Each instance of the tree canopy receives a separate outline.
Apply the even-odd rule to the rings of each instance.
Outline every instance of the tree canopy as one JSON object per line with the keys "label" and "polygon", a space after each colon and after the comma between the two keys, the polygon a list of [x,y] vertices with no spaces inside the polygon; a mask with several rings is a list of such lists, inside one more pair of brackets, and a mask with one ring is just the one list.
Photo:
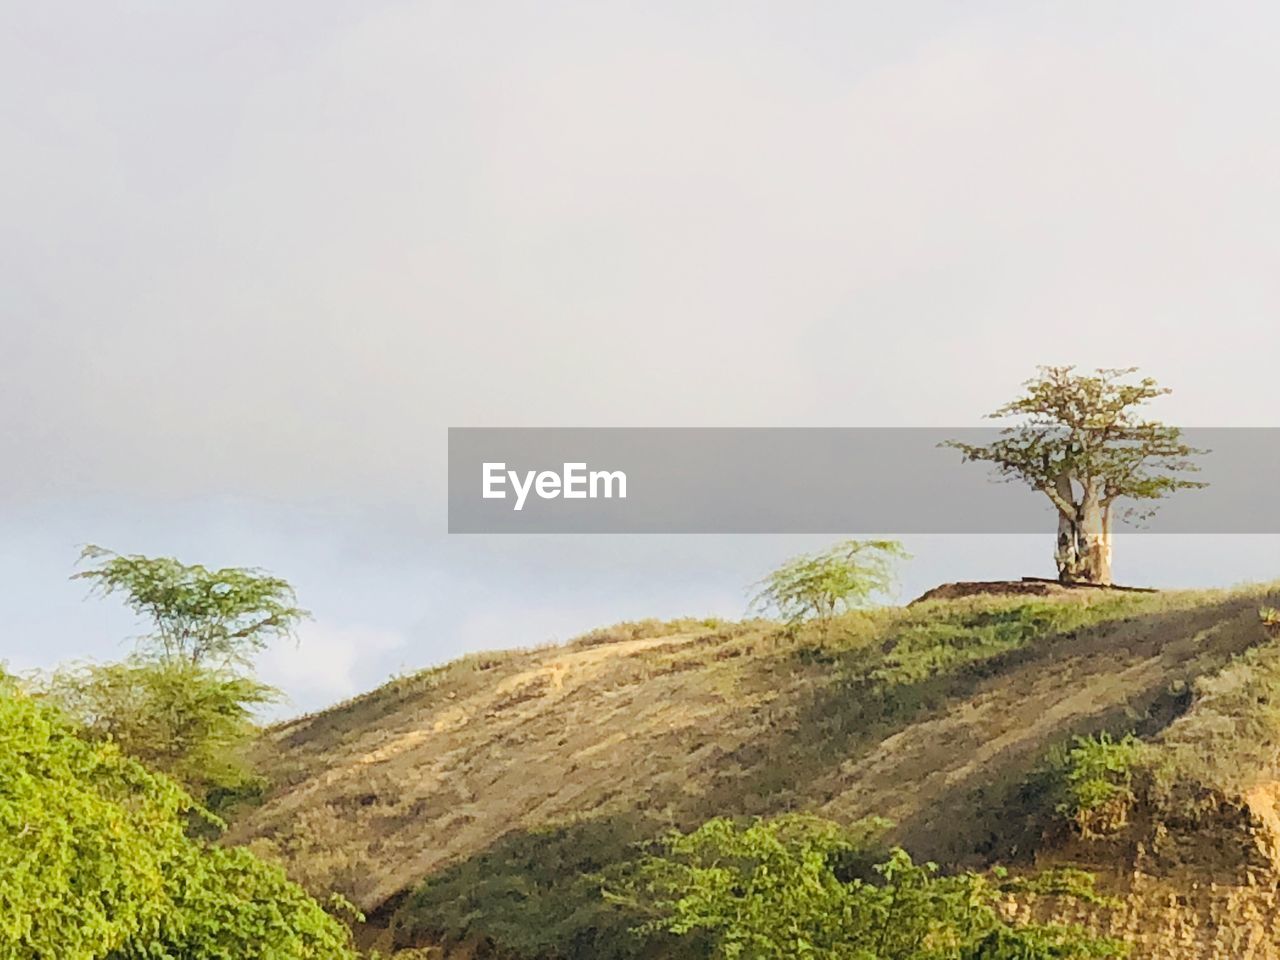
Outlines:
{"label": "tree canopy", "polygon": [[288,582],[258,569],[231,567],[211,570],[201,565],[186,565],[173,558],[118,554],[91,544],[83,549],[81,558],[97,564],[74,575],[74,579],[88,580],[104,595],[123,593],[127,605],[138,615],[151,619],[154,631],[141,638],[143,648],[167,660],[184,660],[196,665],[227,666],[245,665],[272,640],[293,637],[298,623],[310,614],[297,605],[295,592]]}
{"label": "tree canopy", "polygon": [[899,542],[886,540],[847,540],[821,552],[792,558],[756,584],[752,604],[761,611],[777,611],[787,623],[793,625],[811,617],[825,625],[838,613],[866,603],[874,596],[893,588],[895,562],[908,556]]}

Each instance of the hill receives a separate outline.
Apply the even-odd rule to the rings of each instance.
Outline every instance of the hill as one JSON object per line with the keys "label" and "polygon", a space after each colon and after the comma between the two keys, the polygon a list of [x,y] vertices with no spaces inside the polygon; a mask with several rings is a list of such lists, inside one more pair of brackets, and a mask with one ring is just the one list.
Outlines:
{"label": "hill", "polygon": [[[523,957],[550,955],[583,930],[609,927],[581,876],[627,854],[630,844],[671,826],[690,827],[716,815],[811,811],[842,822],[876,814],[894,822],[888,840],[948,866],[1074,862],[1098,871],[1128,900],[1075,918],[1149,943],[1144,956],[1278,956],[1276,933],[1235,922],[1274,880],[1273,851],[1280,838],[1280,750],[1280,654],[1259,617],[1260,608],[1280,603],[1280,587],[1224,592],[1059,591],[1046,595],[964,596],[845,616],[828,631],[787,632],[768,622],[643,622],[599,630],[567,645],[474,656],[390,683],[360,698],[267,731],[257,758],[274,785],[261,804],[240,814],[227,838],[284,863],[293,877],[315,891],[338,890],[369,913],[385,944],[453,943]],[[1159,755],[1128,819],[1101,839],[1084,838],[1061,813],[1062,765],[1073,736],[1134,734]],[[1217,953],[1226,935],[1254,937],[1256,952]],[[1064,907],[1042,900],[1016,909],[1051,913]],[[609,956],[599,943],[567,956]]]}

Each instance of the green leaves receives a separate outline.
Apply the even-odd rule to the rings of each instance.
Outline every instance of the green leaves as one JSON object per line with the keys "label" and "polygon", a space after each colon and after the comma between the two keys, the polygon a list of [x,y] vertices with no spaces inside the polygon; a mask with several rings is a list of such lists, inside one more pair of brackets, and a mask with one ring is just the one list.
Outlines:
{"label": "green leaves", "polygon": [[1136,799],[1132,787],[1134,773],[1144,759],[1144,744],[1130,733],[1117,741],[1104,732],[1095,737],[1075,737],[1066,758],[1065,777],[1067,800],[1059,806],[1059,812],[1069,815],[1084,837],[1112,834],[1127,822],[1130,809]]}
{"label": "green leaves", "polygon": [[967,460],[992,462],[1003,476],[1017,479],[1050,496],[1059,510],[1074,517],[1082,501],[1065,500],[1060,482],[1066,480],[1085,490],[1083,500],[1091,493],[1104,508],[1121,498],[1155,500],[1181,489],[1205,486],[1180,474],[1196,471],[1195,456],[1204,452],[1183,443],[1179,429],[1139,417],[1138,408],[1170,391],[1146,376],[1135,383],[1125,381],[1137,368],[1100,369],[1091,376],[1075,373],[1073,366],[1042,366],[1039,377],[1025,383],[1026,393],[988,415],[994,419],[1021,418],[1021,423],[1004,429],[999,439],[985,446],[953,442],[947,445],[960,450]]}
{"label": "green leaves", "polygon": [[193,820],[217,821],[172,781],[137,761],[165,769],[199,791],[242,788],[250,778],[236,754],[251,732],[250,709],[274,696],[272,689],[234,672],[271,638],[290,633],[301,615],[288,583],[252,570],[209,570],[171,560],[120,556],[89,547],[84,556],[101,562],[80,574],[105,593],[124,592],[132,609],[151,618],[155,626],[140,655],[120,664],[75,668],[53,675],[37,700],[0,679],[0,960],[56,957],[60,960],[341,960],[356,957],[348,929],[278,870],[244,850],[218,848],[188,834]]}
{"label": "green leaves", "polygon": [[121,664],[79,666],[58,671],[43,685],[43,693],[92,739],[116,742],[124,752],[177,779],[207,802],[212,794],[232,796],[253,788],[253,780],[241,756],[253,732],[252,711],[278,697],[277,691],[241,673],[270,640],[292,636],[297,622],[308,614],[297,606],[293,588],[284,580],[250,568],[209,569],[171,559],[117,554],[92,545],[82,551],[82,558],[95,564],[72,578],[90,580],[101,595],[123,594],[130,609],[152,621],[152,631],[141,639],[137,654]]}
{"label": "green leaves", "polygon": [[1128,382],[1136,368],[1096,370],[1094,376],[1076,374],[1071,366],[1040,367],[1040,376],[1026,383],[1026,393],[989,415],[995,418],[1018,417],[1020,422],[1001,431],[1000,438],[984,446],[954,441],[942,444],[959,450],[966,460],[991,462],[1005,479],[1021,481],[1048,497],[1058,512],[1058,533],[1055,557],[1060,581],[1111,584],[1111,537],[1113,505],[1123,498],[1147,503],[1142,510],[1131,507],[1124,513],[1132,520],[1145,520],[1155,511],[1155,502],[1178,490],[1206,486],[1184,475],[1199,469],[1194,458],[1203,452],[1184,443],[1179,429],[1139,417],[1137,408],[1169,392],[1150,378]]}
{"label": "green leaves", "polygon": [[348,930],[274,867],[263,864],[245,850],[223,850],[190,838],[185,829],[188,815],[197,811],[189,797],[168,779],[151,773],[110,744],[82,741],[52,711],[0,681],[0,960],[30,960],[41,956],[62,960],[247,960],[338,960],[355,957]]}
{"label": "green leaves", "polygon": [[757,591],[752,599],[753,606],[762,612],[774,610],[791,626],[812,617],[825,625],[837,614],[864,604],[877,594],[887,592],[894,584],[894,563],[909,556],[897,541],[879,540],[873,541],[847,540],[820,553],[795,557],[755,585]]}
{"label": "green leaves", "polygon": [[126,603],[135,613],[152,621],[154,630],[143,638],[143,650],[168,661],[185,661],[192,664],[219,667],[246,666],[271,640],[293,637],[297,624],[309,614],[296,605],[296,595],[287,581],[252,568],[224,568],[212,571],[200,565],[186,565],[173,558],[152,558],[139,555],[120,555],[91,544],[82,551],[82,560],[97,561],[97,565],[74,575],[73,579],[90,580],[102,595],[125,594]]}
{"label": "green leaves", "polygon": [[78,725],[81,735],[89,739],[114,742],[125,753],[180,781],[193,794],[206,798],[211,791],[241,791],[254,780],[243,756],[256,731],[251,711],[278,698],[274,689],[253,679],[177,660],[154,661],[135,657],[120,663],[79,665],[58,670],[39,687],[40,695]]}
{"label": "green leaves", "polygon": [[[986,958],[990,960],[1121,956],[1123,946],[1069,928],[1007,923],[998,907],[1012,891],[1029,888],[1025,882],[1008,880],[1003,873],[942,875],[935,864],[917,864],[900,848],[873,869],[878,879],[842,875],[841,866],[852,854],[864,852],[884,824],[866,821],[848,829],[812,816],[793,815],[744,823],[716,818],[689,834],[670,833],[657,853],[639,861],[625,893],[614,897],[647,909],[653,917],[640,931],[708,936],[716,960],[953,960]],[[1091,878],[1074,870],[1071,876],[1044,887],[1057,895],[1093,896]]]}

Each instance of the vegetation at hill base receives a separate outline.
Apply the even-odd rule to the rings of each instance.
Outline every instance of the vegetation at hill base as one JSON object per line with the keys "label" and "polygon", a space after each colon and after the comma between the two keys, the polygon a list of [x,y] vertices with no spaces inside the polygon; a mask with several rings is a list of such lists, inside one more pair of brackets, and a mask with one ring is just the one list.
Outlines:
{"label": "vegetation at hill base", "polygon": [[336,960],[355,956],[348,927],[292,882],[279,867],[264,864],[246,850],[220,848],[190,837],[189,818],[201,814],[188,795],[162,775],[151,773],[110,743],[86,741],[52,710],[5,680],[0,685],[0,865],[0,959],[12,960],[160,960],[198,957],[202,960]]}
{"label": "vegetation at hill base", "polygon": [[1013,892],[1041,889],[1097,900],[1091,879],[1075,870],[1010,881],[1003,872],[983,875],[970,871],[941,876],[935,864],[917,864],[899,847],[866,870],[869,840],[882,826],[874,821],[844,827],[812,816],[790,815],[740,824],[720,817],[691,832],[668,834],[630,870],[624,893],[611,895],[653,917],[638,931],[662,931],[700,940],[714,960],[785,960],[802,956],[818,960],[1027,960],[1124,956],[1124,945],[1058,925],[1012,924],[1000,913],[1000,903]]}
{"label": "vegetation at hill base", "polygon": [[253,710],[277,699],[273,688],[224,668],[214,669],[180,661],[156,661],[136,656],[119,663],[73,665],[57,670],[31,687],[76,725],[82,737],[115,744],[122,752],[179,781],[189,791],[208,802],[259,790],[266,784],[248,765],[245,755],[257,732]]}
{"label": "vegetation at hill base", "polygon": [[1034,890],[1100,902],[1089,875],[1070,870],[1013,878],[1002,872],[942,875],[935,864],[915,864],[902,848],[887,849],[876,840],[886,825],[872,818],[847,827],[809,815],[786,815],[771,819],[714,819],[690,832],[667,831],[655,838],[634,821],[594,822],[523,835],[422,885],[395,915],[394,930],[398,944],[434,941],[505,957],[636,958],[770,960],[809,956],[813,960],[924,960],[981,957],[991,960],[1123,956],[1123,945],[1062,926],[1010,923],[999,911],[1004,899]]}

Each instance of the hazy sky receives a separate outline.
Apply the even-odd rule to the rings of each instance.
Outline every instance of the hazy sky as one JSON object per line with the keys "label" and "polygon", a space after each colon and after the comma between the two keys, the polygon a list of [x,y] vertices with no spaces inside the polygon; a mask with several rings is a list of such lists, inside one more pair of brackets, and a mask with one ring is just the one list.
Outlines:
{"label": "hazy sky", "polygon": [[[742,612],[743,585],[806,541],[792,538],[448,538],[444,532],[444,429],[450,425],[972,425],[1041,363],[1139,364],[1178,390],[1158,411],[1183,424],[1280,426],[1280,242],[1280,60],[1273,55],[1280,14],[1266,3],[713,3],[53,2],[0,4],[0,358],[0,656],[17,669],[120,653],[133,621],[67,580],[80,542],[217,563],[260,564],[295,581],[315,615],[299,648],[274,650],[262,668],[306,709],[465,649],[537,643],[628,616]],[[1119,544],[1118,576],[1147,583],[1213,584],[1280,576],[1277,541],[1145,538]],[[1048,539],[917,538],[904,593],[944,579],[1050,572]]]}

